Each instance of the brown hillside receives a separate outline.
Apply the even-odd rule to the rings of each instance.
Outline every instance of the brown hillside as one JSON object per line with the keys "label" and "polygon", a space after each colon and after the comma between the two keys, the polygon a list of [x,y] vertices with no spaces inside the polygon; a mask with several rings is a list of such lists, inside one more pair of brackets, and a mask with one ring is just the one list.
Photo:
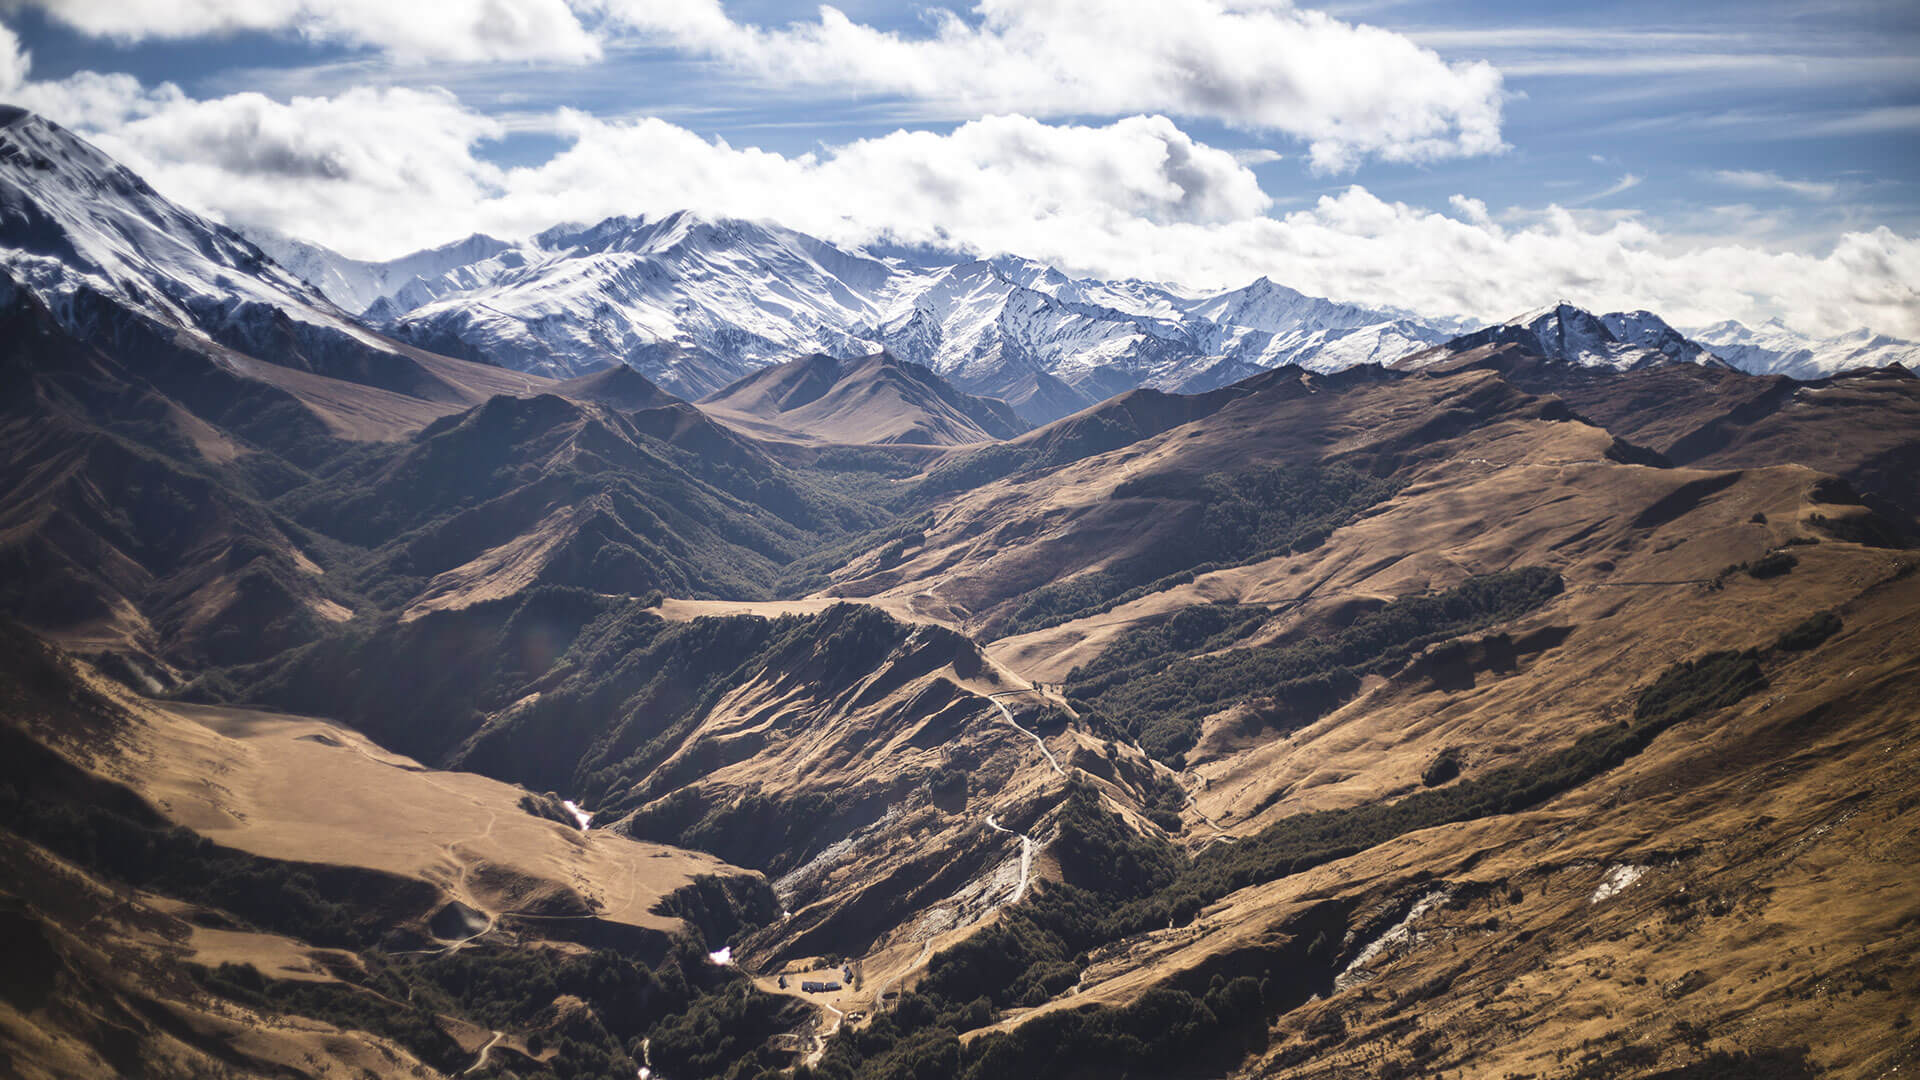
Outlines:
{"label": "brown hillside", "polygon": [[857,360],[840,360],[820,353],[755,372],[700,402],[700,407],[714,417],[751,435],[783,441],[846,444],[956,445],[988,442],[1016,435],[1027,426],[1002,402],[960,393],[929,370],[882,353]]}

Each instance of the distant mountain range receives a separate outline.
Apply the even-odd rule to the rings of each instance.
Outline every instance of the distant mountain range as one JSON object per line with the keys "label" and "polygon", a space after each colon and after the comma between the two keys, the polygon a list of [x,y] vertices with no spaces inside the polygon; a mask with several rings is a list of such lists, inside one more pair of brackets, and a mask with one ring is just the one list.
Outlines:
{"label": "distant mountain range", "polygon": [[623,361],[682,397],[701,397],[760,367],[816,352],[847,360],[885,350],[937,373],[968,393],[1005,399],[1030,422],[1046,422],[1138,385],[1189,391],[1207,389],[1286,362],[1322,371],[1389,359],[1445,340],[1460,328],[1421,322],[1405,315],[1312,298],[1266,280],[1224,293],[1192,295],[1146,282],[1075,279],[1028,259],[962,257],[874,258],[778,226],[680,213],[658,218],[613,218],[592,226],[559,226],[516,246],[482,236],[385,264],[358,263],[278,236],[264,240],[283,262],[332,287],[343,304],[364,304],[366,319],[402,339],[444,353],[562,377]]}
{"label": "distant mountain range", "polygon": [[529,371],[567,377],[621,360],[685,398],[704,397],[754,369],[813,352],[849,360],[882,349],[934,371],[968,393],[1001,398],[1031,423],[1043,423],[1134,387],[1198,393],[1286,363],[1325,373],[1364,363],[1390,363],[1472,332],[1495,336],[1543,332],[1546,352],[1585,365],[1631,368],[1665,362],[1724,362],[1745,371],[1818,378],[1851,368],[1920,362],[1920,345],[1866,333],[1814,340],[1772,322],[1756,331],[1728,321],[1687,335],[1647,311],[1591,315],[1565,302],[1488,328],[1311,297],[1266,279],[1218,293],[1193,293],[1146,281],[1075,278],[1031,259],[920,253],[879,256],[848,250],[780,226],[679,212],[661,217],[617,217],[589,226],[559,226],[518,245],[481,235],[384,263],[363,263],[281,236],[259,238],[273,256],[395,336],[434,350]]}
{"label": "distant mountain range", "polygon": [[1725,362],[1744,371],[1818,378],[1855,367],[1920,364],[1920,345],[1861,332],[1817,341],[1771,322],[1755,330],[1727,321],[1685,336],[1649,311],[1592,315],[1565,303],[1488,328],[1312,297],[1264,278],[1234,290],[1199,294],[1145,281],[1076,278],[1029,259],[920,252],[874,256],[775,225],[678,213],[557,226],[519,243],[480,235],[385,262],[363,262],[283,235],[257,231],[247,238],[175,205],[85,142],[31,114],[14,109],[4,115],[5,153],[32,178],[0,190],[0,208],[22,240],[0,255],[11,276],[59,313],[83,287],[152,316],[192,325],[223,345],[249,352],[283,339],[316,370],[344,362],[388,367],[391,389],[423,378],[390,358],[396,343],[525,372],[567,379],[623,362],[683,399],[702,398],[759,369],[811,354],[854,360],[882,351],[928,369],[966,394],[1003,399],[1030,425],[1048,422],[1135,387],[1199,393],[1287,363],[1320,373],[1467,346],[1454,340],[1534,335],[1544,352],[1579,364],[1629,368],[1667,362]]}
{"label": "distant mountain range", "polygon": [[1851,370],[1899,365],[1912,370],[1920,360],[1920,344],[1873,333],[1864,329],[1826,338],[1809,338],[1772,319],[1755,329],[1730,320],[1691,331],[1689,336],[1711,348],[1716,355],[1738,369],[1752,373],[1782,374],[1799,379],[1816,379]]}

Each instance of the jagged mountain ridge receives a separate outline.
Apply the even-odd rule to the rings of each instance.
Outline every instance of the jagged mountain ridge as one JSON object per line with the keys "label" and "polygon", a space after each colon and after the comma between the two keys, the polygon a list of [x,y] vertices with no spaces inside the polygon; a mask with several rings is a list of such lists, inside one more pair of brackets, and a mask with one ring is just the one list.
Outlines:
{"label": "jagged mountain ridge", "polygon": [[92,291],[159,322],[197,332],[218,343],[278,362],[317,370],[338,366],[384,369],[375,376],[393,386],[433,395],[423,374],[400,363],[382,363],[367,354],[391,353],[390,345],[349,316],[312,285],[280,267],[244,237],[166,200],[135,174],[59,126],[21,109],[0,111],[0,269],[69,326],[77,326],[79,294]]}
{"label": "jagged mountain ridge", "polygon": [[[1457,325],[1313,298],[1265,279],[1223,293],[1189,294],[1162,284],[1073,279],[1046,265],[1018,258],[868,256],[778,226],[677,212],[658,218],[615,217],[591,226],[557,226],[519,245],[496,250],[474,238],[475,261],[401,283],[398,266],[421,256],[382,265],[386,290],[366,313],[398,336],[434,350],[562,377],[624,361],[684,398],[703,397],[757,368],[816,351],[849,360],[883,349],[939,373],[965,392],[1006,399],[1030,422],[1046,422],[1137,386],[1187,391],[1209,389],[1287,362],[1323,371],[1387,359],[1445,340]],[[295,261],[330,281],[366,274],[363,265],[302,245]]]}
{"label": "jagged mountain ridge", "polygon": [[[686,399],[711,394],[755,369],[815,351],[852,359],[883,348],[935,371],[964,391],[1008,400],[1031,423],[1050,421],[1137,386],[1192,393],[1286,364],[1327,372],[1359,363],[1386,363],[1448,341],[1459,324],[1314,298],[1262,278],[1242,288],[1200,295],[1148,282],[1077,279],[1025,258],[867,256],[779,226],[679,214],[557,226],[519,244],[478,235],[383,263],[352,260],[299,240],[263,232],[255,243],[167,202],[142,181],[63,129],[20,109],[0,119],[8,272],[64,319],[76,290],[97,289],[152,317],[193,328],[225,346],[312,371],[354,370],[362,382],[447,401],[460,395],[394,358],[400,349],[347,311],[426,349],[537,373],[568,377],[624,361]],[[1585,363],[1708,362],[1717,346],[1742,370],[1817,378],[1851,368],[1920,361],[1920,345],[1863,332],[1815,341],[1771,323],[1757,330],[1722,322],[1692,341],[1647,311],[1580,318],[1562,304],[1515,322],[1554,321],[1552,332]]]}
{"label": "jagged mountain ridge", "polygon": [[[1364,363],[1389,363],[1453,341],[1474,324],[1315,298],[1262,277],[1244,287],[1199,295],[1152,282],[1074,278],[1036,260],[925,252],[862,254],[778,226],[676,212],[659,218],[612,218],[591,226],[558,226],[514,247],[481,236],[382,265],[386,292],[366,314],[408,340],[453,354],[564,376],[623,360],[686,398],[708,394],[755,368],[816,351],[848,359],[882,348],[934,370],[967,392],[1006,399],[1032,423],[1047,422],[1138,386],[1197,393],[1285,364],[1326,372]],[[1665,362],[1730,363],[1746,371],[1818,378],[1847,368],[1920,360],[1920,346],[1863,332],[1815,342],[1771,323],[1763,333],[1726,322],[1691,339],[1649,311],[1591,314],[1564,302],[1476,332],[1508,337],[1529,334],[1543,355],[1623,369]],[[299,261],[332,280],[361,266],[306,245]],[[465,246],[477,256],[470,262],[404,281],[405,270]]]}
{"label": "jagged mountain ridge", "polygon": [[[469,237],[390,260],[378,261],[355,260],[303,242],[268,228],[258,227],[247,229],[246,236],[286,269],[307,280],[344,309],[359,314],[381,301],[404,296],[417,305],[430,297],[418,292],[426,281],[443,278],[461,269],[495,260],[516,246],[478,232]],[[470,273],[465,280],[476,283],[481,279]]]}
{"label": "jagged mountain ridge", "polygon": [[1396,367],[1418,369],[1448,362],[1454,357],[1490,347],[1511,346],[1535,356],[1584,368],[1604,368],[1627,371],[1673,363],[1724,365],[1714,354],[1686,338],[1650,311],[1619,312],[1596,315],[1564,301],[1450,340],[1437,347],[1406,355],[1394,362]]}
{"label": "jagged mountain ridge", "polygon": [[224,371],[283,386],[341,433],[356,438],[420,424],[507,388],[530,389],[534,378],[497,369],[477,369],[387,338],[343,310],[311,284],[286,270],[243,236],[165,198],[135,174],[61,126],[21,109],[0,106],[0,304],[24,294],[77,337],[128,350],[128,336],[173,339],[165,348],[191,347]]}
{"label": "jagged mountain ridge", "polygon": [[57,125],[24,110],[0,106],[0,252],[6,271],[59,315],[77,290],[90,287],[152,317],[182,325],[219,324],[250,304],[269,304],[292,316],[347,331],[352,327],[316,288],[271,263],[259,249],[240,235],[180,208],[155,192],[143,179]]}
{"label": "jagged mountain ridge", "polygon": [[1862,330],[1820,339],[1799,334],[1774,319],[1752,328],[1730,320],[1690,331],[1692,339],[1704,343],[1729,364],[1746,372],[1780,374],[1803,380],[1814,380],[1856,369],[1888,367],[1897,364],[1911,370],[1920,369],[1920,344]]}

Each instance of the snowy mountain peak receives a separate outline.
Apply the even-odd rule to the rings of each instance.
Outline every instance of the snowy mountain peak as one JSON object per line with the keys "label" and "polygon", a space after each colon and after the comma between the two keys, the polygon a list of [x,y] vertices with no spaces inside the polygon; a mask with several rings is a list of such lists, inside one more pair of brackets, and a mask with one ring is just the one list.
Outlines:
{"label": "snowy mountain peak", "polygon": [[1652,312],[1639,310],[1631,312],[1616,312],[1600,316],[1600,321],[1619,342],[1658,352],[1670,362],[1724,366],[1723,361],[1698,343],[1689,339]]}
{"label": "snowy mountain peak", "polygon": [[1560,300],[1543,307],[1533,309],[1504,321],[1501,325],[1510,327],[1534,329],[1549,329],[1557,333],[1562,332],[1568,327],[1593,332],[1597,317],[1591,313],[1565,300]]}
{"label": "snowy mountain peak", "polygon": [[174,204],[152,189],[145,181],[66,129],[24,110],[8,109],[0,123],[0,267],[58,314],[77,291],[88,288],[160,321],[214,332],[238,319],[249,304],[281,308],[298,321],[349,327],[341,315],[310,285],[274,264],[260,249],[233,231]]}
{"label": "snowy mountain peak", "polygon": [[176,204],[77,136],[38,117],[11,109],[0,124],[0,277],[31,296],[68,330],[84,337],[107,331],[100,314],[110,308],[157,324],[171,334],[199,339],[272,364],[341,377],[418,397],[461,398],[461,390],[437,378],[238,233]]}
{"label": "snowy mountain peak", "polygon": [[523,370],[573,377],[624,363],[685,398],[703,397],[756,370],[812,353],[850,360],[885,351],[930,370],[965,393],[1003,398],[1031,422],[1045,422],[1136,386],[1183,392],[1202,391],[1288,364],[1323,373],[1363,364],[1436,363],[1476,345],[1511,345],[1560,362],[1618,369],[1723,358],[1748,371],[1779,371],[1805,378],[1861,366],[1920,365],[1920,346],[1862,331],[1816,342],[1772,321],[1753,329],[1726,321],[1689,338],[1649,311],[1591,314],[1566,300],[1460,337],[1461,323],[1317,298],[1263,276],[1237,288],[1201,293],[1147,281],[1080,278],[1033,259],[931,249],[848,249],[777,224],[681,212],[558,225],[518,243],[478,234],[386,262],[364,262],[262,229],[253,241],[172,203],[85,141],[25,110],[0,107],[0,275],[59,314],[83,288],[240,349],[280,348],[287,319],[298,338],[327,333],[385,353],[393,346],[367,323],[428,349]]}
{"label": "snowy mountain peak", "polygon": [[1402,366],[1417,368],[1444,362],[1457,354],[1485,346],[1511,346],[1545,359],[1581,366],[1627,370],[1673,363],[1716,365],[1722,363],[1712,353],[1679,333],[1657,316],[1645,311],[1619,312],[1597,315],[1563,300],[1446,342],[1445,346],[1408,357]]}
{"label": "snowy mountain peak", "polygon": [[47,180],[68,184],[121,185],[124,195],[155,195],[144,180],[86,142],[55,123],[27,110],[13,106],[0,106],[0,160],[12,166],[32,169]]}

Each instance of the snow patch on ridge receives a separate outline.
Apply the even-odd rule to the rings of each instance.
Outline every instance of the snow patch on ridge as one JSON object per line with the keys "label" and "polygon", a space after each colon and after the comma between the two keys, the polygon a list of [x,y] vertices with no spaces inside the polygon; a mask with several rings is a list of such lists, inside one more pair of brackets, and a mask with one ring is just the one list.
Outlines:
{"label": "snow patch on ridge", "polygon": [[1451,899],[1452,893],[1447,889],[1437,889],[1427,893],[1416,900],[1403,917],[1363,947],[1350,963],[1335,977],[1334,986],[1336,992],[1369,979],[1372,975],[1365,970],[1375,959],[1390,951],[1397,952],[1409,949],[1418,944],[1421,936],[1413,928],[1413,924],[1430,911]]}
{"label": "snow patch on ridge", "polygon": [[1601,883],[1587,899],[1590,904],[1601,903],[1614,897],[1633,885],[1647,873],[1649,868],[1645,866],[1628,864],[1617,864],[1609,868]]}

